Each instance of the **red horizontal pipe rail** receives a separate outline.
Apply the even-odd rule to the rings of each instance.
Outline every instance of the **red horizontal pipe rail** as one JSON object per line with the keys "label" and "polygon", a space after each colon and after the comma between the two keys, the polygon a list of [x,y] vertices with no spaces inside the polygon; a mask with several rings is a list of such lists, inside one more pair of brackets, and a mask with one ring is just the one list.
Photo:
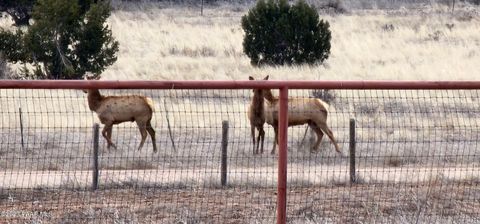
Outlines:
{"label": "red horizontal pipe rail", "polygon": [[98,81],[80,80],[0,80],[0,89],[10,88],[37,89],[138,89],[244,89],[259,88],[278,89],[282,88],[295,89],[480,89],[480,81],[260,81],[262,80],[254,81],[245,80],[237,81],[118,81],[102,80]]}
{"label": "red horizontal pipe rail", "polygon": [[287,160],[287,120],[288,114],[287,107],[288,89],[480,89],[480,81],[260,81],[262,80],[254,81],[245,80],[239,81],[108,81],[70,80],[0,80],[0,89],[10,88],[37,89],[246,89],[257,88],[280,89],[279,138],[279,157],[278,170],[277,223],[286,223],[286,202]]}

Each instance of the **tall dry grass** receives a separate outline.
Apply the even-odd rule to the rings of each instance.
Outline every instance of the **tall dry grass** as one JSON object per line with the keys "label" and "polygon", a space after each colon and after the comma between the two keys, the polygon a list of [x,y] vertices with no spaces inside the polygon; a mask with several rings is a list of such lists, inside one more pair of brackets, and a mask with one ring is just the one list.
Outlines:
{"label": "tall dry grass", "polygon": [[249,5],[223,5],[206,8],[202,17],[197,7],[183,7],[154,3],[146,3],[139,6],[122,3],[109,19],[115,38],[121,43],[117,62],[104,73],[104,79],[205,80],[233,80],[246,79],[247,75],[254,74],[261,76],[269,73],[274,79],[331,80],[379,79],[450,80],[466,80],[477,79],[475,74],[480,56],[476,49],[480,46],[480,36],[473,31],[480,29],[480,19],[477,8],[467,5],[459,8],[452,14],[449,7],[445,5],[419,6],[415,9],[375,10],[351,10],[345,14],[321,14],[321,18],[330,22],[332,33],[332,44],[331,55],[324,65],[310,66],[275,67],[256,68],[250,65],[249,60],[243,53],[242,47],[243,33],[240,23],[241,16],[247,13]]}
{"label": "tall dry grass", "polygon": [[[336,91],[328,121],[346,153],[348,146],[348,121],[355,117],[357,124],[357,158],[359,185],[349,186],[347,158],[338,156],[326,139],[317,153],[310,153],[308,141],[302,148],[298,143],[305,129],[301,127],[289,128],[289,194],[291,223],[347,223],[352,222],[421,223],[442,222],[475,223],[478,205],[478,147],[479,127],[478,91]],[[253,74],[262,77],[268,73],[273,79],[337,80],[346,79],[369,79],[466,80],[477,79],[480,37],[475,31],[480,29],[478,8],[463,6],[452,14],[448,5],[388,9],[351,10],[345,14],[321,14],[330,24],[333,33],[331,58],[323,65],[255,68],[249,64],[249,59],[242,53],[240,19],[252,4],[240,4],[208,6],[201,17],[198,7],[146,2],[141,4],[114,2],[115,9],[108,22],[120,44],[119,60],[102,74],[104,79],[147,79],[159,80],[188,79],[203,80],[224,79],[239,80]],[[154,120],[160,151],[152,155],[150,140],[142,151],[134,151],[140,139],[134,124],[121,124],[114,129],[113,137],[120,149],[107,152],[104,140],[100,139],[100,165],[103,170],[101,184],[103,189],[128,188],[157,188],[162,192],[150,191],[161,199],[151,199],[157,207],[134,211],[117,209],[106,199],[100,209],[75,207],[73,212],[63,212],[60,217],[70,220],[88,217],[97,220],[103,214],[104,219],[121,222],[134,222],[151,213],[163,215],[171,211],[177,222],[193,222],[203,219],[195,213],[202,210],[191,201],[221,197],[220,201],[233,204],[251,197],[249,189],[275,186],[277,157],[268,155],[253,156],[246,113],[250,90],[222,91],[163,90],[159,91],[142,90],[134,91],[103,90],[104,94],[144,94],[153,98],[156,104]],[[92,163],[92,124],[99,121],[93,112],[89,111],[84,93],[78,90],[0,90],[0,168],[3,172],[4,182],[0,188],[83,189],[89,186]],[[234,191],[219,190],[218,173],[220,154],[222,120],[230,120],[229,155],[229,186]],[[248,212],[260,217],[242,216],[236,217],[256,223],[272,223],[261,215],[272,211]],[[178,151],[171,146],[166,121],[167,109]],[[187,198],[182,207],[177,193],[178,189],[201,194]],[[25,149],[20,144],[20,114],[17,108],[22,108]],[[272,128],[267,126],[266,148],[270,148],[273,140]],[[311,97],[311,91],[290,91],[291,95]],[[62,193],[59,201],[51,194],[55,202],[45,204],[56,205],[60,200],[69,200]],[[11,28],[7,19],[1,19],[0,26]],[[173,190],[171,202],[164,200],[169,190]],[[264,211],[273,203],[262,199]],[[254,191],[251,202],[263,194]],[[367,4],[365,0],[356,2],[352,0],[349,4]],[[428,187],[410,187],[428,182]],[[39,174],[49,175],[52,179],[39,178]],[[125,197],[112,190],[118,200]],[[236,206],[234,216],[243,211]],[[32,217],[31,220],[42,221],[42,217]],[[240,192],[250,194],[231,197]],[[48,215],[57,216],[53,208]],[[207,191],[191,190],[204,187]],[[256,207],[249,204],[244,210]]]}
{"label": "tall dry grass", "polygon": [[[323,65],[309,66],[275,67],[256,68],[250,65],[249,60],[243,53],[242,47],[243,33],[240,22],[241,18],[254,3],[250,1],[242,1],[238,3],[221,2],[213,5],[206,5],[202,17],[198,4],[184,4],[178,5],[171,2],[155,2],[145,1],[139,4],[119,1],[112,2],[114,10],[108,21],[116,39],[121,43],[117,62],[106,70],[103,75],[103,79],[202,80],[233,80],[246,79],[247,75],[256,74],[260,76],[268,74],[274,79],[290,80],[294,79],[311,80],[401,79],[426,80],[468,80],[477,79],[474,74],[478,71],[480,37],[474,30],[480,30],[480,20],[478,6],[468,4],[458,3],[453,14],[447,1],[432,1],[445,4],[433,4],[429,1],[379,1],[339,1],[348,11],[343,14],[336,14],[329,11],[320,11],[321,18],[330,22],[332,33],[332,46],[330,58]],[[1,27],[11,29],[9,20],[4,18],[0,22]],[[310,2],[318,8],[331,1]]]}
{"label": "tall dry grass", "polygon": [[[313,66],[271,67],[256,68],[250,65],[249,60],[242,52],[243,31],[240,26],[240,19],[252,4],[220,4],[206,7],[201,17],[198,7],[160,2],[144,2],[140,4],[114,1],[114,10],[108,22],[121,46],[118,61],[104,72],[103,79],[144,79],[153,80],[190,79],[199,80],[228,79],[234,80],[243,79],[252,74],[261,77],[268,74],[275,79],[427,79],[462,80],[477,79],[475,75],[478,69],[480,37],[475,31],[480,29],[479,9],[469,5],[460,5],[452,15],[447,5],[436,5],[388,10],[350,10],[344,14],[324,13],[320,16],[330,22],[333,35],[331,56],[325,64]],[[478,110],[476,103],[479,94],[475,91],[408,91],[404,92],[392,91],[338,91],[328,121],[345,151],[348,146],[348,119],[354,117],[357,121],[360,157],[365,158],[364,163],[397,167],[410,164],[470,163],[475,160]],[[0,150],[7,158],[20,156],[20,114],[18,109],[22,108],[26,149],[44,155],[65,156],[65,148],[73,158],[37,165],[36,160],[28,165],[32,169],[48,170],[63,169],[86,169],[89,165],[75,159],[75,154],[88,154],[91,149],[91,126],[99,119],[88,109],[85,96],[80,90],[58,91],[28,90],[0,90],[1,127],[5,130],[1,137],[4,150]],[[161,166],[170,168],[189,167],[189,160],[184,164],[174,160],[180,155],[208,155],[219,142],[221,120],[230,120],[232,131],[231,145],[236,155],[247,159],[238,161],[239,166],[250,166],[250,145],[246,113],[250,91],[135,91],[153,98],[157,106],[153,122],[158,131],[163,150],[156,158],[142,163],[148,168],[162,159]],[[323,151],[311,158],[307,144],[304,148],[297,145],[305,127],[290,129],[292,151],[300,151],[297,157],[292,157],[292,162],[333,164],[346,163],[343,159],[336,156],[328,143],[322,144]],[[138,134],[131,124],[123,124],[114,130],[114,141],[123,145],[121,152],[104,152],[110,155],[132,158],[135,151],[130,149],[138,142]],[[183,144],[183,149],[173,153],[168,138],[166,109],[172,126],[175,140]],[[139,166],[135,162],[122,159],[111,164],[113,169],[132,169]],[[290,95],[312,97],[308,91],[291,91]],[[255,165],[270,166],[276,161],[270,157]],[[23,167],[21,163],[10,164],[4,163],[2,167],[16,169]],[[147,149],[136,155],[150,157],[150,144],[147,140]],[[267,149],[273,137],[271,128],[267,127]],[[11,29],[8,19],[3,18],[0,24]],[[460,150],[466,156],[459,158],[453,150]],[[105,94],[122,94],[118,91],[104,91]],[[217,163],[204,163],[205,167],[217,166]],[[441,149],[437,151],[435,142],[440,142]]]}

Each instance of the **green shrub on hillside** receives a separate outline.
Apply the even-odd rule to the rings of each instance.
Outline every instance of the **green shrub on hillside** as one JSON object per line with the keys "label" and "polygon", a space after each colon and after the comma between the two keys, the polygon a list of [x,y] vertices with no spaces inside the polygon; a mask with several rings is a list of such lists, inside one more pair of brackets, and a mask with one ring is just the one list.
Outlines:
{"label": "green shrub on hillside", "polygon": [[329,29],[329,23],[320,19],[317,11],[302,0],[293,5],[289,5],[287,0],[259,0],[254,8],[250,9],[247,15],[242,17],[242,27],[245,33],[243,44],[243,48],[246,55],[251,59],[251,63],[255,65],[282,65],[301,64],[305,63],[312,64],[326,60],[330,53],[330,47],[331,33]]}
{"label": "green shrub on hillside", "polygon": [[[34,67],[33,75],[28,69],[24,69],[23,78],[44,79],[81,79],[86,72],[90,72],[97,76],[108,66],[115,62],[118,49],[118,42],[114,40],[111,30],[106,26],[106,21],[110,14],[110,8],[107,2],[92,3],[87,6],[68,0],[38,0],[33,8],[32,15],[34,22],[26,31],[18,30],[14,33],[0,29],[0,51],[4,54],[7,61],[15,63],[29,64]],[[83,7],[88,7],[88,11],[83,14]],[[88,0],[83,2],[93,2]]]}

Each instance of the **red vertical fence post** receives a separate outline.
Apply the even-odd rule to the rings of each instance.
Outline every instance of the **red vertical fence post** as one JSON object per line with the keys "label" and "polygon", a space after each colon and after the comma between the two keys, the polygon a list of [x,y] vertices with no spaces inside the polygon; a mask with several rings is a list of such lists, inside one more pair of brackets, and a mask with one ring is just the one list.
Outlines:
{"label": "red vertical fence post", "polygon": [[279,125],[279,136],[278,143],[279,147],[278,170],[277,203],[277,224],[286,224],[286,201],[287,179],[287,139],[288,117],[288,88],[283,86],[280,90],[279,100],[280,98],[279,107],[279,119],[278,117]]}

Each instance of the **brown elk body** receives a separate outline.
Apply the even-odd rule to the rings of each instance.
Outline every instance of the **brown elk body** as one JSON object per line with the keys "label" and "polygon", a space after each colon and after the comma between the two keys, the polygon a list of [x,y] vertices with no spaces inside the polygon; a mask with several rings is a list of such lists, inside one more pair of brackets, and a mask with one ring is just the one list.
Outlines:
{"label": "brown elk body", "polygon": [[[325,132],[334,145],[337,152],[341,153],[340,148],[335,139],[333,133],[327,125],[328,108],[328,104],[319,99],[311,98],[288,98],[288,126],[308,124],[311,129],[314,130],[317,136],[317,140],[312,149],[313,150],[317,151]],[[265,122],[273,126],[275,134],[275,139],[271,153],[275,153],[276,144],[278,141],[278,123],[279,103],[279,99],[273,96],[270,90],[265,90],[264,96],[267,101],[265,108]]]}
{"label": "brown elk body", "polygon": [[[265,123],[265,118],[264,91],[266,90],[260,89],[254,89],[253,92],[254,93],[249,107],[248,113],[248,117],[250,122],[251,130],[251,134],[253,145],[253,153],[258,155],[259,151],[259,146],[260,148],[260,153],[263,153],[264,149],[264,142],[265,132],[263,127]],[[259,133],[258,137],[256,142],[255,139],[255,129],[257,129]],[[255,80],[251,75],[248,80]],[[268,76],[263,79],[268,81]],[[261,141],[261,148],[260,146]]]}
{"label": "brown elk body", "polygon": [[85,91],[87,92],[88,103],[90,110],[96,112],[100,121],[104,126],[102,133],[103,137],[107,140],[107,148],[113,147],[116,148],[111,139],[113,125],[129,121],[136,122],[141,134],[141,141],[138,150],[142,148],[147,137],[147,133],[150,134],[153,145],[153,152],[157,151],[155,140],[155,131],[151,125],[151,121],[154,107],[152,100],[144,96],[133,95],[131,96],[104,96],[96,89],[90,89]]}

